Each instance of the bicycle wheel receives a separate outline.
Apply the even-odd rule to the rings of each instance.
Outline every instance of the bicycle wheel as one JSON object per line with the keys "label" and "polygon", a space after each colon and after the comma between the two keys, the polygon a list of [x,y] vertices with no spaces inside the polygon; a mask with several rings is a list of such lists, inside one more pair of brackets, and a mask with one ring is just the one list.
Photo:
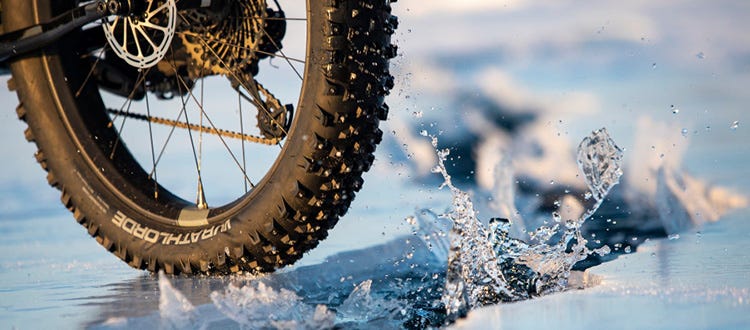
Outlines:
{"label": "bicycle wheel", "polygon": [[[20,101],[17,113],[29,125],[25,136],[38,146],[37,160],[48,173],[48,182],[62,191],[62,202],[101,245],[135,268],[176,273],[268,272],[294,262],[321,240],[347,210],[374,158],[373,153],[383,134],[377,125],[388,116],[384,98],[393,84],[387,61],[396,55],[389,39],[398,22],[390,13],[390,1],[309,0],[305,3],[231,0],[220,7],[182,10],[174,0],[145,0],[137,15],[112,17],[71,34],[44,52],[12,62],[10,88],[16,90]],[[80,4],[73,2],[42,0],[3,0],[5,31],[9,31],[34,24]]]}

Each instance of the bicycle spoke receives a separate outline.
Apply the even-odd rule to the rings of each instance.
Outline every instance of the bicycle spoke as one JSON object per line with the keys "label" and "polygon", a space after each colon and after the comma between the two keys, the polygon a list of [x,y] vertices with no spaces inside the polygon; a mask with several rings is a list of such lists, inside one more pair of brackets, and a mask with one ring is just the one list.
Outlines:
{"label": "bicycle spoke", "polygon": [[[243,136],[244,134],[244,127],[242,111],[242,99],[239,92],[238,93],[238,102],[240,127],[240,131]],[[245,170],[247,169],[246,160],[245,142],[244,139],[241,141],[242,157],[242,161],[243,159],[242,165]],[[243,181],[244,185],[245,193],[247,193],[248,192],[247,181]]]}
{"label": "bicycle spoke", "polygon": [[[187,84],[181,76],[177,75],[178,80],[188,91],[189,96],[193,101],[199,108],[209,125],[213,130],[219,130],[214,124],[197,99],[193,92],[189,88]],[[241,171],[245,179],[254,189],[255,185],[252,181],[248,176],[245,170],[240,163],[234,153],[229,147],[224,138],[220,135],[217,136],[235,163]]]}
{"label": "bicycle spoke", "polygon": [[[121,124],[118,130],[117,131],[118,139],[116,140],[111,152],[110,156],[110,160],[114,160],[114,156],[122,138],[122,134],[125,124],[126,121],[128,117],[124,116],[122,120]],[[132,99],[128,99],[126,113],[130,113],[130,111],[132,103]]]}
{"label": "bicycle spoke", "polygon": [[[139,70],[139,76],[138,76],[136,84],[126,100],[120,108],[120,112],[124,112],[123,111],[127,105],[127,111],[124,113],[130,113],[130,108],[132,101],[132,99],[136,91],[145,80],[146,75],[150,72],[150,68],[144,72]],[[109,157],[113,159],[117,149],[122,139],[122,129],[127,118],[125,116],[121,125],[120,129],[116,131],[118,138],[115,142]],[[119,117],[116,115],[109,121],[112,123]]]}
{"label": "bicycle spoke", "polygon": [[79,97],[83,90],[83,89],[93,74],[97,65],[98,65],[101,60],[103,55],[106,50],[106,47],[109,47],[109,43],[105,42],[105,43],[99,52],[94,63],[89,71],[86,76],[83,82],[77,91],[76,90],[75,97],[77,98]]}
{"label": "bicycle spoke", "polygon": [[[134,96],[136,91],[141,85],[145,80],[146,77],[150,71],[150,68],[145,71],[145,73],[141,70],[139,70],[139,75],[136,81],[136,84],[126,99],[126,100],[121,107],[120,110],[121,112],[124,108],[130,99],[131,101]],[[117,119],[117,115],[111,120],[113,121]]]}
{"label": "bicycle spoke", "polygon": [[[199,209],[203,209],[207,208],[207,204],[205,202],[205,193],[203,187],[201,169],[199,163],[194,141],[191,130],[188,130],[188,134],[192,150],[194,160],[196,168],[198,179],[198,194],[197,198],[196,205]],[[190,124],[189,117],[186,107],[187,103],[184,98],[184,97],[181,93],[180,95],[182,103],[182,111],[185,115],[185,119],[186,123]],[[179,75],[175,75],[178,81],[178,85],[180,83],[184,84],[184,87],[189,91],[190,89],[188,85],[183,81]],[[172,64],[176,74],[177,70],[173,63]]]}
{"label": "bicycle spoke", "polygon": [[[149,136],[151,151],[152,164],[154,169],[153,177],[154,185],[154,198],[158,200],[158,180],[156,170],[156,161],[154,145],[153,132],[151,123],[149,120],[148,124]],[[147,114],[149,118],[151,118],[151,114],[149,101],[148,94],[146,94],[145,99]]]}
{"label": "bicycle spoke", "polygon": [[[200,110],[199,125],[198,150],[198,163],[199,171],[202,170],[203,150],[203,125],[204,113],[203,109],[204,99],[204,86],[205,78],[201,78],[200,95],[200,101],[198,105]],[[205,197],[203,188],[202,184],[202,180],[200,177],[201,183],[198,188],[199,209],[201,204],[205,204]],[[201,69],[201,76],[203,76],[203,69]]]}
{"label": "bicycle spoke", "polygon": [[269,40],[273,45],[281,54],[286,61],[292,69],[297,75],[301,81],[304,81],[303,77],[299,72],[295,66],[291,63],[290,59],[284,52],[281,48],[274,40],[270,35],[265,29],[262,25],[261,30],[266,37],[268,37]]}

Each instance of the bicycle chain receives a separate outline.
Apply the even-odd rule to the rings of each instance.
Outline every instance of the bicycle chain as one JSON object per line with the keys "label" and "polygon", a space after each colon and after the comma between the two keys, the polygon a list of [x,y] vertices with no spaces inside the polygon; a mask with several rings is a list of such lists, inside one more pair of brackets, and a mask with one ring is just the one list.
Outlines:
{"label": "bicycle chain", "polygon": [[[270,138],[257,136],[249,134],[245,134],[233,131],[204,126],[160,117],[157,117],[111,109],[107,109],[108,112],[117,116],[121,116],[146,121],[153,123],[193,130],[194,131],[202,131],[210,134],[237,139],[244,140],[249,142],[267,145],[275,145],[279,143],[286,134],[289,126],[286,122],[283,127],[284,136]],[[261,93],[267,98],[267,102],[276,105],[281,105],[280,101],[260,84],[256,82],[256,85]],[[260,111],[268,112],[267,108]],[[272,123],[276,120],[269,118]],[[261,99],[257,102],[263,102]]]}
{"label": "bicycle chain", "polygon": [[159,117],[149,116],[141,114],[131,113],[119,110],[111,109],[107,109],[108,112],[117,116],[121,116],[146,121],[153,123],[193,130],[225,137],[244,140],[249,142],[267,145],[275,145],[282,140],[279,138],[264,138],[248,134],[244,134],[229,130],[221,129],[183,122],[175,120]]}

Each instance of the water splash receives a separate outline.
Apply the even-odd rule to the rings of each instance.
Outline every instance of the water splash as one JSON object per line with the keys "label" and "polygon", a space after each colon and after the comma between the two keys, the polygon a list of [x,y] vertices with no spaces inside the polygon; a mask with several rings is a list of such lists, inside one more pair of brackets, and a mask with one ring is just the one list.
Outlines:
{"label": "water splash", "polygon": [[216,292],[211,293],[211,298],[216,308],[227,317],[236,322],[244,328],[253,329],[263,328],[290,329],[304,328],[309,329],[325,329],[334,327],[335,314],[324,305],[312,306],[304,303],[301,298],[291,291],[284,289],[277,291],[261,282],[240,287],[232,285],[228,286],[223,294]]}
{"label": "water splash", "polygon": [[194,322],[197,317],[195,307],[179,290],[175,289],[167,278],[162,270],[158,277],[158,283],[160,295],[159,300],[160,329],[183,329],[187,328]]}
{"label": "water splash", "polygon": [[355,322],[355,324],[371,320],[384,319],[389,320],[398,319],[398,316],[404,308],[399,300],[388,300],[382,297],[374,296],[371,291],[372,284],[372,280],[366,280],[355,287],[349,296],[344,301],[341,305],[336,308],[336,315],[337,325],[346,322]]}
{"label": "water splash", "polygon": [[295,292],[282,288],[277,290],[261,281],[254,281],[242,287],[238,287],[230,284],[223,293],[214,292],[210,295],[216,310],[225,317],[235,322],[244,329],[330,329],[335,327],[374,328],[375,323],[387,328],[398,327],[401,323],[407,308],[401,300],[391,298],[372,292],[373,280],[365,280],[354,287],[351,293],[338,305],[328,306],[324,304],[314,304],[299,296]]}
{"label": "water splash", "polygon": [[[526,242],[510,237],[511,222],[504,219],[492,219],[487,227],[479,220],[470,196],[453,185],[444,163],[450,152],[446,149],[437,151],[438,164],[432,171],[442,175],[445,181],[440,187],[448,187],[453,197],[451,210],[439,217],[452,221],[453,226],[450,233],[450,248],[444,295],[442,300],[449,318],[460,317],[473,308],[504,302],[521,300],[548,293],[560,291],[565,288],[573,265],[587,257],[590,253],[607,254],[607,249],[591,251],[585,247],[586,242],[581,233],[581,226],[598,208],[612,187],[618,183],[621,175],[622,151],[609,136],[605,128],[594,132],[582,141],[578,149],[578,164],[589,188],[588,199],[593,198],[593,204],[577,219],[562,219],[559,214],[553,213],[549,226],[545,225],[529,233],[530,240]],[[432,145],[437,148],[437,139],[433,136]]]}

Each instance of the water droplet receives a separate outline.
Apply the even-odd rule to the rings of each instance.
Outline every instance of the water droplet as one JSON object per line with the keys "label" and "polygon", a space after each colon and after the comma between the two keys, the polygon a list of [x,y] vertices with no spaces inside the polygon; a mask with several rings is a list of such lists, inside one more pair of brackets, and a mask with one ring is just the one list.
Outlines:
{"label": "water droplet", "polygon": [[550,185],[554,185],[555,183],[555,181],[554,180],[550,180],[549,183]]}
{"label": "water droplet", "polygon": [[420,109],[420,111],[415,111],[411,114],[416,118],[421,118],[423,117],[423,113]]}
{"label": "water droplet", "polygon": [[682,128],[681,133],[681,134],[683,137],[687,137],[688,135],[688,129],[686,128]]}
{"label": "water droplet", "polygon": [[671,105],[670,107],[673,115],[674,114],[679,114],[680,110],[676,107],[674,106],[676,105]]}
{"label": "water droplet", "polygon": [[593,195],[589,192],[586,192],[584,196],[584,199],[587,200],[591,199]]}
{"label": "water droplet", "polygon": [[631,253],[631,248],[630,246],[626,246],[624,249],[624,252],[627,253]]}
{"label": "water droplet", "polygon": [[603,246],[594,250],[593,252],[601,256],[603,256],[607,255],[611,253],[611,249],[609,246],[605,245],[606,246]]}
{"label": "water droplet", "polygon": [[680,235],[678,234],[670,234],[668,237],[669,240],[676,240],[680,238]]}
{"label": "water droplet", "polygon": [[657,65],[655,62],[653,63],[652,64],[652,69],[656,69]]}
{"label": "water droplet", "polygon": [[737,130],[735,129],[739,128],[739,121],[733,121],[733,122],[730,127],[733,130]]}
{"label": "water droplet", "polygon": [[706,54],[705,56],[704,52],[700,51],[702,52],[697,53],[696,56],[699,59],[704,59],[706,58]]}
{"label": "water droplet", "polygon": [[421,130],[420,133],[421,136],[426,136],[424,137],[428,136],[428,132],[425,130]]}
{"label": "water droplet", "polygon": [[405,218],[405,220],[408,224],[412,225],[416,225],[417,221],[415,217],[413,216],[409,216]]}

